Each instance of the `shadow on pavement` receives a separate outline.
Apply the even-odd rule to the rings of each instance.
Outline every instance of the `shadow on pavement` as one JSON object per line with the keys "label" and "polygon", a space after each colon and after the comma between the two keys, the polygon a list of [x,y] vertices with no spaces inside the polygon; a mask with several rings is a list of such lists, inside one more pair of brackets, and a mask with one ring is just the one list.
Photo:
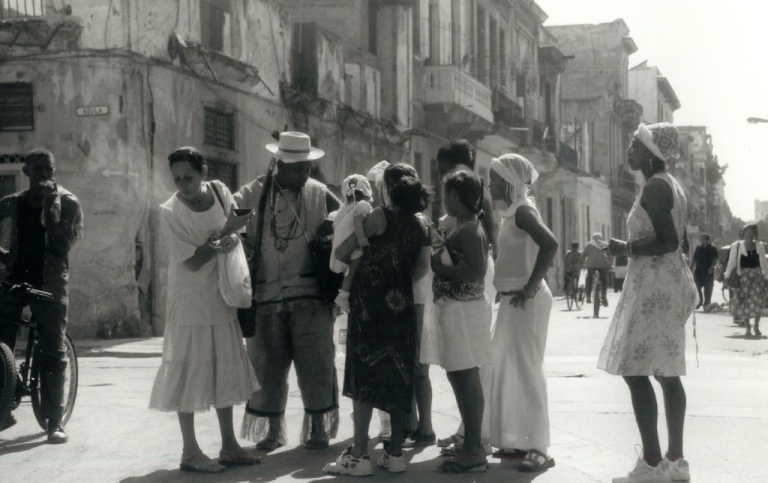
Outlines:
{"label": "shadow on pavement", "polygon": [[725,338],[734,339],[752,340],[756,341],[768,338],[768,336],[760,335],[762,336],[746,335],[742,333],[740,334],[734,334],[725,336]]}
{"label": "shadow on pavement", "polygon": [[[35,434],[23,436],[15,439],[5,440],[0,439],[0,456],[16,453],[28,450],[47,443],[45,438],[46,433],[41,431]],[[38,441],[33,441],[39,438],[43,438]]]}
{"label": "shadow on pavement", "polygon": [[[439,473],[434,471],[435,467],[442,462],[444,458],[440,457],[432,460],[422,461],[418,463],[409,463],[407,474],[411,474],[412,476],[421,475],[420,481],[434,481],[449,478],[451,482],[467,483],[472,482],[485,482],[489,483],[498,482],[504,482],[525,483],[532,482],[538,477],[546,474],[546,471],[537,473],[526,473],[520,472],[517,468],[519,461],[507,461],[488,457],[489,467],[488,471],[479,473],[473,472],[450,474]],[[411,453],[407,458],[410,462],[411,458]],[[383,471],[377,470],[377,475]]]}
{"label": "shadow on pavement", "polygon": [[251,466],[231,467],[219,474],[197,474],[181,471],[177,469],[157,470],[147,475],[125,478],[120,483],[147,483],[200,481],[213,482],[272,481],[290,475],[292,479],[297,479],[313,481],[329,476],[323,470],[323,466],[327,463],[335,460],[342,451],[352,443],[352,438],[335,443],[323,450],[307,450],[301,446],[264,455],[260,464]]}

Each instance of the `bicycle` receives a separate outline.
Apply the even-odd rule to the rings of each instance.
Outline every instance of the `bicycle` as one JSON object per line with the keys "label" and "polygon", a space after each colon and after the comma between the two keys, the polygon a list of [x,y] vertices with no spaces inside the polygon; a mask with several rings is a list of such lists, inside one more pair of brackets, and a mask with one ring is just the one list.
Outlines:
{"label": "bicycle", "polygon": [[570,276],[567,281],[567,285],[565,289],[566,300],[568,309],[571,310],[575,306],[577,310],[580,310],[584,299],[583,288],[578,286],[578,276]]}
{"label": "bicycle", "polygon": [[[17,367],[14,353],[8,345],[0,342],[0,428],[4,428],[12,410],[17,409],[23,397],[31,397],[33,412],[38,423],[43,430],[47,430],[47,421],[43,415],[41,403],[40,362],[36,348],[37,342],[35,335],[37,324],[34,316],[28,320],[21,317],[5,317],[0,323],[14,323],[28,329],[28,334],[24,360]],[[77,395],[78,381],[78,366],[76,352],[70,336],[65,333],[64,341],[67,363],[65,374],[63,409],[61,427],[65,426],[71,416]],[[34,289],[28,284],[13,284],[2,282],[0,288],[8,296],[17,298],[27,304],[32,302],[55,303],[52,293]]]}

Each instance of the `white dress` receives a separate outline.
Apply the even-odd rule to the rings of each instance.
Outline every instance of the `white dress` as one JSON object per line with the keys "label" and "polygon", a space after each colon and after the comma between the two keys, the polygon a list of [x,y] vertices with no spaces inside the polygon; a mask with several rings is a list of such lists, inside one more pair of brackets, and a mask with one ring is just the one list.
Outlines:
{"label": "white dress", "polygon": [[[162,362],[153,386],[149,407],[161,411],[196,412],[232,406],[244,402],[259,386],[246,352],[235,309],[225,303],[218,290],[218,276],[216,256],[194,272],[182,263],[193,255],[196,249],[224,226],[226,216],[220,203],[216,201],[210,209],[204,212],[193,212],[174,195],[159,207],[164,240],[169,249],[166,318]],[[231,194],[224,184],[216,182],[226,206],[234,203]]]}
{"label": "white dress", "polygon": [[[698,296],[690,269],[683,259],[682,252],[680,247],[674,252],[659,256],[643,256],[630,259],[624,286],[598,361],[598,367],[612,374],[627,376],[678,376],[686,374],[685,353],[685,323],[692,313]],[[647,212],[640,204],[642,191],[637,197],[628,217],[627,224],[630,241],[650,236],[655,238],[655,232]],[[682,240],[687,218],[687,202],[683,191],[674,178],[667,173],[660,173],[654,176],[667,182],[673,191],[674,199],[672,214],[678,239]]]}
{"label": "white dress", "polygon": [[[536,295],[525,303],[525,308],[513,307],[509,302],[511,297],[502,295],[496,322],[492,327],[491,350],[492,360],[485,388],[485,410],[483,434],[489,434],[491,444],[497,448],[526,450],[535,449],[546,453],[550,443],[547,385],[543,367],[549,321],[553,298],[547,284],[543,281]],[[503,219],[498,238],[498,255],[495,266],[494,286],[499,292],[520,291],[527,283],[538,255],[539,248],[527,233],[517,227],[513,216]]]}
{"label": "white dress", "polygon": [[[345,240],[354,235],[354,220],[355,216],[367,217],[372,212],[372,206],[366,201],[360,201],[353,204],[347,204],[341,207],[332,217],[334,221],[334,232],[330,265],[331,270],[337,273],[341,273],[346,270],[347,265],[336,258],[336,250]],[[362,249],[358,248],[352,254],[350,258],[355,259],[359,258],[362,254]]]}

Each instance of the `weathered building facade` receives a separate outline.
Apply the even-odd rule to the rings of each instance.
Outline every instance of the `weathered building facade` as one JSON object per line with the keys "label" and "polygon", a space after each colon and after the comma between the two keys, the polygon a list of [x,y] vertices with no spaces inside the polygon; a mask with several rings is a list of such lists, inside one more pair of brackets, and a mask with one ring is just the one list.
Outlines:
{"label": "weathered building facade", "polygon": [[647,60],[628,70],[628,96],[641,106],[643,114],[642,118],[644,123],[649,124],[660,122],[674,123],[674,112],[680,108],[681,104],[669,80],[663,76],[657,67],[648,65]]}

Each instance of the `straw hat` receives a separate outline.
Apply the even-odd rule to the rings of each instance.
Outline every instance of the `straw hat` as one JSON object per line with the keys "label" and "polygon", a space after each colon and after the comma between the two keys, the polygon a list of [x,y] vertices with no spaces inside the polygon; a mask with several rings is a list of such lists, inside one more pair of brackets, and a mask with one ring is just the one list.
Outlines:
{"label": "straw hat", "polygon": [[285,163],[291,163],[316,160],[324,156],[325,152],[322,150],[311,146],[310,137],[304,133],[287,131],[280,133],[278,143],[272,143],[265,145],[266,149],[274,154],[279,159]]}

